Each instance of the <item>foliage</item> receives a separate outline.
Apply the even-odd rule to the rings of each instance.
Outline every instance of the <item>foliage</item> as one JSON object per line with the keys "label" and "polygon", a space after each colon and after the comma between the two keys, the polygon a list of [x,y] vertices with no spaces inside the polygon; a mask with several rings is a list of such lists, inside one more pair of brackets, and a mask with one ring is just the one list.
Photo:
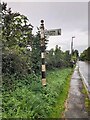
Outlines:
{"label": "foliage", "polygon": [[6,2],[1,4],[2,8],[2,55],[3,53],[2,58],[2,63],[3,65],[2,70],[3,74],[8,75],[8,76],[12,75],[20,77],[27,74],[28,72],[30,73],[31,68],[30,53],[31,55],[30,51],[27,50],[27,45],[30,44],[31,46],[32,34],[32,30],[33,26],[32,25],[28,23],[28,20],[26,16],[22,15],[19,13],[14,13],[10,10],[12,9],[10,7],[8,10]]}
{"label": "foliage", "polygon": [[75,64],[78,58],[79,58],[79,54],[78,50],[73,50],[73,51],[71,58],[73,62],[74,60]]}
{"label": "foliage", "polygon": [[2,5],[2,38],[3,50],[7,50],[11,48],[16,46],[17,45],[21,47],[26,47],[26,46],[30,41],[31,34],[32,30],[32,25],[28,23],[28,20],[26,16],[22,15],[19,13],[12,13],[11,8],[7,9],[7,5],[8,4],[4,3]]}
{"label": "foliage", "polygon": [[41,68],[41,55],[40,42],[40,33],[38,32],[36,36],[33,37],[32,44],[32,50],[31,54],[32,68],[31,66],[32,70],[36,73],[34,74],[40,74]]}
{"label": "foliage", "polygon": [[12,75],[16,75],[14,74],[18,75],[22,75],[26,74],[28,69],[30,69],[27,67],[30,67],[26,64],[27,60],[27,57],[25,56],[22,57],[22,55],[14,53],[8,53],[8,56],[6,52],[6,55],[5,52],[2,56],[3,66],[2,72],[5,74]]}
{"label": "foliage", "polygon": [[[50,118],[63,118],[63,115],[65,111],[65,102],[67,99],[70,86],[71,75],[69,76],[68,76],[67,80],[64,82],[62,92],[61,91],[59,98],[58,96],[57,102],[53,108],[53,110],[51,114],[50,113]],[[72,73],[71,72],[71,74],[72,74]]]}
{"label": "foliage", "polygon": [[37,118],[48,118],[49,115],[52,114],[53,110],[53,108],[57,102],[57,98],[61,96],[60,95],[62,92],[64,88],[64,85],[68,77],[71,73],[71,69],[68,68],[68,69],[59,70],[57,69],[53,71],[48,72],[47,79],[47,86],[43,88],[41,84],[40,77],[38,77],[34,74],[29,76],[27,76],[27,79],[20,81],[19,79],[17,83],[14,84],[18,84],[17,85],[16,89],[12,92],[9,92],[3,91],[3,97],[2,104],[3,112],[2,114],[3,118]]}
{"label": "foliage", "polygon": [[63,52],[60,47],[59,48],[57,44],[55,50],[51,49],[51,50],[47,52],[46,57],[46,61],[47,69],[51,69],[55,67],[58,68],[64,67],[68,67],[70,64],[70,56],[69,51],[67,51]]}
{"label": "foliage", "polygon": [[87,49],[82,52],[80,56],[80,60],[85,61],[90,61],[90,47],[87,48]]}

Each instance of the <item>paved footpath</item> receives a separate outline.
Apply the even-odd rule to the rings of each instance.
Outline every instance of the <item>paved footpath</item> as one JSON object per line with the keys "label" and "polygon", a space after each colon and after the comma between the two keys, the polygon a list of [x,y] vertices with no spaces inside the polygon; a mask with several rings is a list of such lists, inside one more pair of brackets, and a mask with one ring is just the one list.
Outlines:
{"label": "paved footpath", "polygon": [[88,120],[88,112],[86,112],[85,105],[85,98],[81,91],[83,86],[80,76],[78,70],[78,65],[76,65],[76,67],[72,76],[71,80],[69,93],[67,102],[66,103],[66,109],[64,114],[65,118],[72,118],[72,119],[73,120],[73,118],[80,118],[83,120]]}

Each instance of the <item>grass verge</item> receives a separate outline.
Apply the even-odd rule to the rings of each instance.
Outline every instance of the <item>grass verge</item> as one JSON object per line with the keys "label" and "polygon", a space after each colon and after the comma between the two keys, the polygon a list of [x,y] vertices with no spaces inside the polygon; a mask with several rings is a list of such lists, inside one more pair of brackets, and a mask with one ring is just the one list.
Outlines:
{"label": "grass verge", "polygon": [[82,93],[84,94],[85,98],[85,104],[86,112],[87,110],[89,117],[90,115],[90,100],[88,96],[88,94],[84,85],[83,86]]}
{"label": "grass verge", "polygon": [[23,80],[17,80],[16,84],[15,85],[16,89],[15,90],[11,92],[5,91],[3,91],[2,108],[2,117],[5,118],[34,118],[32,119],[39,118],[60,118],[64,109],[64,103],[66,99],[68,94],[70,77],[72,73],[72,69],[70,68],[65,68],[63,69],[56,69],[52,71],[48,71],[47,74],[47,86],[45,87],[42,86],[40,77],[34,76],[36,75],[32,75],[26,76],[28,77]]}
{"label": "grass verge", "polygon": [[[57,97],[57,102],[53,108],[53,112],[52,113],[49,117],[54,118],[63,118],[63,114],[65,110],[65,103],[67,99],[70,86],[71,77],[73,72],[73,68],[70,73],[67,77],[65,83],[64,83],[62,92],[60,93],[58,99]],[[63,75],[64,75],[64,74],[63,73]]]}

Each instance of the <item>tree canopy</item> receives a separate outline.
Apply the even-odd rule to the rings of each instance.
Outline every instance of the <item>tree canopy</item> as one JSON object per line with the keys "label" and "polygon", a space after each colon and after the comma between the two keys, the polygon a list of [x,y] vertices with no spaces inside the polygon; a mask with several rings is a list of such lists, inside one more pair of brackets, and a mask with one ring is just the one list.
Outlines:
{"label": "tree canopy", "polygon": [[85,61],[90,61],[90,47],[87,48],[87,49],[82,52],[80,56],[80,60]]}

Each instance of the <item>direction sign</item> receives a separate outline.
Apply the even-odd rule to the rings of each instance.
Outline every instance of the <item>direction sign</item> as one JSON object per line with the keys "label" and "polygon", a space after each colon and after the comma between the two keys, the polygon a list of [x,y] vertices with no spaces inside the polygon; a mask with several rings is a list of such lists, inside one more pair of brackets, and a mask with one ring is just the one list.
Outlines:
{"label": "direction sign", "polygon": [[50,30],[45,30],[45,35],[54,36],[61,35],[61,29],[54,29]]}

